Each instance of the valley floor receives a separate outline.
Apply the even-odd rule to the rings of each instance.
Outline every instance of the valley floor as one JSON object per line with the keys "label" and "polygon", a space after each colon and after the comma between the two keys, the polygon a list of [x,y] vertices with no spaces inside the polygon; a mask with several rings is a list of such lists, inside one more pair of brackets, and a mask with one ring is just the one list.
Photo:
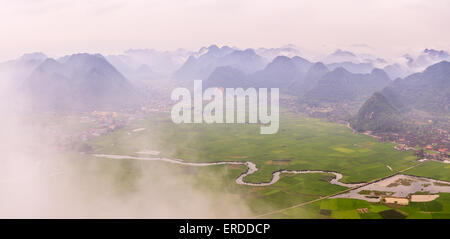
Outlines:
{"label": "valley floor", "polygon": [[[170,162],[171,177],[180,180],[192,182],[199,189],[214,193],[225,193],[234,195],[246,204],[251,210],[252,217],[281,218],[386,218],[398,216],[411,218],[418,217],[446,217],[450,203],[448,199],[449,185],[444,185],[445,181],[450,181],[450,168],[436,165],[432,162],[420,163],[412,152],[395,150],[394,144],[386,142],[382,143],[366,135],[356,134],[344,125],[327,122],[290,113],[282,113],[280,120],[280,129],[277,135],[259,135],[259,125],[193,124],[176,125],[171,122],[169,114],[155,112],[120,129],[88,140],[86,143],[92,151],[92,155],[81,155],[87,160],[97,160],[102,157],[114,164],[126,163],[132,165],[132,171],[126,172],[124,180],[142,171],[151,172],[157,164]],[[421,187],[411,187],[409,191],[404,188],[415,184],[384,188],[383,190],[372,187],[403,174],[414,175],[440,180],[441,185],[433,185],[434,190],[428,191]],[[432,194],[439,193],[440,197],[430,202],[411,202],[408,206],[394,205],[378,201],[385,196],[399,196],[406,197],[413,193]],[[428,204],[439,204],[432,213],[428,211]],[[350,194],[362,200],[344,197]],[[405,195],[397,195],[398,191],[406,192]],[[390,190],[395,194],[386,194]]]}

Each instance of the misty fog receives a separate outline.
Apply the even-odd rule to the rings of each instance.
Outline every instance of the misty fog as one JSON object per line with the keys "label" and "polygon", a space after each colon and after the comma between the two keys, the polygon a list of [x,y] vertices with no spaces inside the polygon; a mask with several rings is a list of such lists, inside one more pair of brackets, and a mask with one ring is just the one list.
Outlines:
{"label": "misty fog", "polygon": [[[212,193],[195,187],[193,182],[182,180],[177,177],[177,171],[162,164],[148,162],[155,170],[144,170],[132,161],[121,160],[102,160],[75,153],[63,153],[52,144],[52,138],[46,132],[45,124],[26,104],[26,97],[19,93],[10,74],[3,69],[0,79],[0,109],[2,113],[0,121],[0,195],[0,218],[160,218],[189,218],[244,217],[249,215],[249,209],[235,197],[224,193]],[[126,170],[133,170],[129,174]],[[127,185],[123,186],[125,180]]]}

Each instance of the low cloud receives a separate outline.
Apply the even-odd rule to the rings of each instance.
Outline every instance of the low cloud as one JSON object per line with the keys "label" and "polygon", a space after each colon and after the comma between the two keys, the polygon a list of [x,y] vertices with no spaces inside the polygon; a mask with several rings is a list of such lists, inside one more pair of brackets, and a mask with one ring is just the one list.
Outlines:
{"label": "low cloud", "polygon": [[[90,158],[85,155],[60,151],[52,144],[53,140],[47,133],[46,123],[40,120],[36,113],[29,112],[19,103],[18,94],[12,88],[10,82],[5,74],[1,74],[0,97],[0,107],[2,114],[0,121],[0,170],[0,218],[200,218],[248,217],[250,213],[248,208],[237,196],[226,193],[215,193],[197,188],[198,181],[183,180],[177,176],[177,170],[167,165],[155,162],[144,162]],[[143,163],[153,164],[150,166],[142,167]]]}

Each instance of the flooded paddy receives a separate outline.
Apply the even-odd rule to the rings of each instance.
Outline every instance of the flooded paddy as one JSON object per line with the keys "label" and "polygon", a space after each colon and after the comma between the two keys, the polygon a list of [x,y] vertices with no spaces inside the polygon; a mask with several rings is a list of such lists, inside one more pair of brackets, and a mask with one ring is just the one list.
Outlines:
{"label": "flooded paddy", "polygon": [[[371,202],[379,202],[381,198],[385,196],[407,198],[411,195],[416,194],[426,195],[442,193],[450,193],[450,182],[443,181],[407,175],[399,174],[358,188],[343,194],[337,195],[331,198],[349,198],[365,200]],[[437,197],[428,197],[414,196],[419,200],[425,200],[434,199]]]}

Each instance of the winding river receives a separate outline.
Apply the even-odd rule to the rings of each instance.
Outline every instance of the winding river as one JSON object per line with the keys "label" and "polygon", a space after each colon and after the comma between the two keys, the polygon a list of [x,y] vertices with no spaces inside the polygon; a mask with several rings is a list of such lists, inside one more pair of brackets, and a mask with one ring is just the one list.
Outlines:
{"label": "winding river", "polygon": [[331,184],[337,185],[349,188],[349,191],[336,195],[330,198],[351,198],[365,200],[371,202],[379,202],[381,197],[363,194],[363,192],[375,193],[380,192],[387,193],[387,195],[397,197],[408,197],[408,195],[418,192],[427,192],[431,194],[436,194],[442,192],[450,193],[450,182],[430,179],[421,177],[397,174],[369,183],[345,183],[341,182],[343,175],[337,172],[320,170],[280,170],[272,173],[272,178],[269,182],[251,183],[244,180],[246,176],[253,174],[258,171],[255,163],[248,161],[231,161],[209,162],[202,163],[186,162],[181,159],[176,159],[157,157],[142,157],[122,155],[98,154],[94,154],[91,156],[113,159],[129,159],[153,161],[162,161],[176,164],[199,167],[217,165],[246,165],[247,171],[236,178],[235,182],[240,185],[255,186],[257,187],[273,185],[280,180],[281,174],[302,174],[327,173],[335,175],[335,178],[330,181]]}
{"label": "winding river", "polygon": [[340,181],[343,177],[343,175],[337,172],[330,171],[314,170],[285,170],[277,171],[272,173],[272,179],[268,182],[257,183],[253,183],[245,182],[244,179],[247,176],[253,174],[258,171],[258,169],[255,164],[249,161],[242,162],[236,161],[224,161],[216,162],[202,163],[186,162],[181,159],[161,158],[142,157],[122,155],[98,154],[93,154],[92,156],[104,158],[115,159],[133,159],[137,160],[158,161],[163,161],[165,162],[183,165],[201,167],[205,166],[220,165],[244,165],[247,167],[247,171],[239,176],[235,181],[238,185],[257,186],[268,186],[274,184],[280,180],[281,174],[302,174],[325,173],[329,173],[335,175],[335,178],[330,181],[331,184],[337,185],[350,188],[361,187],[367,183],[356,183],[354,184],[344,183]]}

